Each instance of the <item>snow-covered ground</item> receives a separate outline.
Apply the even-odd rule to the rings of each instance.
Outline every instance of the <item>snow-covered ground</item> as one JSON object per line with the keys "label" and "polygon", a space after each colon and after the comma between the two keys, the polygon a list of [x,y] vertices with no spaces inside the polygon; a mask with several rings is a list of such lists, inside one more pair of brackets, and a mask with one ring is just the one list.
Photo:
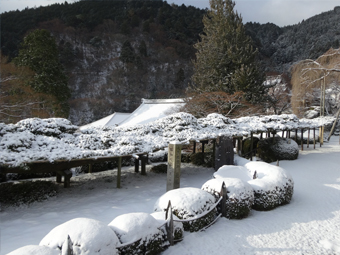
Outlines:
{"label": "snow-covered ground", "polygon": [[[186,233],[183,241],[166,250],[164,254],[251,254],[340,254],[340,152],[339,137],[332,137],[329,143],[325,143],[323,147],[304,149],[296,161],[281,161],[280,166],[287,170],[293,177],[295,185],[294,195],[291,203],[267,212],[252,211],[246,219],[238,220],[229,220],[222,217],[212,226],[203,232],[193,233]],[[79,176],[71,178],[71,188],[67,189],[61,188],[59,195],[44,202],[18,208],[7,209],[0,213],[1,221],[1,255],[5,254],[20,247],[31,244],[38,244],[45,235],[56,226],[74,218],[83,217],[95,219],[108,224],[117,216],[125,213],[138,212],[152,213],[153,207],[157,199],[166,192],[166,175],[147,172],[147,177],[134,173],[134,168],[123,168],[122,175],[122,189],[116,189],[116,170]],[[197,167],[183,163],[181,175],[181,187],[199,187],[212,177],[214,169]]]}

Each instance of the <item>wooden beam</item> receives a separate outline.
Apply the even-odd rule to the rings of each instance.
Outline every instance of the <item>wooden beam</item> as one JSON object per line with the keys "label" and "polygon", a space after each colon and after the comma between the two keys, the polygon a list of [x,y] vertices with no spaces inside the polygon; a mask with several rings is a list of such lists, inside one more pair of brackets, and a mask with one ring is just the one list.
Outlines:
{"label": "wooden beam", "polygon": [[117,161],[117,169],[118,167],[117,172],[117,188],[121,188],[121,169],[122,161],[122,157],[119,157]]}

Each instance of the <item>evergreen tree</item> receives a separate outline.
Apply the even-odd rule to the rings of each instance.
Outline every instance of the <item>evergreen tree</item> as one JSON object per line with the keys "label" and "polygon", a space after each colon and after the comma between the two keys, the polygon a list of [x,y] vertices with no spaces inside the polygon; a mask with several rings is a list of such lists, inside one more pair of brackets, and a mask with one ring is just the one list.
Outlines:
{"label": "evergreen tree", "polygon": [[126,40],[123,44],[122,47],[120,56],[120,60],[125,63],[134,63],[135,61],[135,54],[134,50],[129,41]]}
{"label": "evergreen tree", "polygon": [[64,117],[68,117],[69,109],[67,100],[70,98],[70,91],[67,84],[67,79],[62,66],[59,60],[59,52],[54,37],[52,37],[49,31],[42,29],[40,30],[36,30],[27,35],[21,45],[18,56],[15,60],[16,66],[27,66],[35,73],[33,80],[29,82],[29,85],[37,92],[53,95],[58,101],[60,105],[56,109],[60,107],[62,108],[55,113],[56,116]]}
{"label": "evergreen tree", "polygon": [[260,69],[256,62],[257,50],[253,50],[251,38],[246,35],[241,16],[237,14],[234,10],[235,3],[231,0],[210,0],[210,9],[204,17],[203,20],[204,27],[203,32],[200,36],[202,39],[193,46],[197,49],[196,58],[194,65],[195,71],[192,80],[197,91],[204,92],[222,91],[231,94],[237,91],[243,91],[246,100],[253,103],[261,102],[266,91],[263,85],[264,79],[264,74]]}

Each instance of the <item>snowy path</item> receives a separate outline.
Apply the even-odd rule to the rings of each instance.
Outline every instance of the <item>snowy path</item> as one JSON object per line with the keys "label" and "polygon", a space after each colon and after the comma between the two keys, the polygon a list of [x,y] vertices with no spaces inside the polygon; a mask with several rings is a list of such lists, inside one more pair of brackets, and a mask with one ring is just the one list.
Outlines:
{"label": "snowy path", "polygon": [[[291,173],[295,182],[295,191],[291,203],[268,212],[261,212],[253,211],[248,218],[241,220],[219,219],[216,224],[203,232],[197,233],[187,233],[183,241],[168,249],[164,254],[227,254],[308,254],[340,254],[340,146],[338,142],[339,137],[333,137],[330,142],[315,150],[310,148],[300,153],[298,160],[294,161],[281,161],[280,165]],[[118,215],[130,212],[147,212],[151,214],[155,200],[165,192],[166,182],[166,175],[150,173],[146,176],[133,173],[133,168],[123,169],[122,189],[116,189],[115,170],[91,175],[87,174],[73,179],[78,181],[72,183],[70,189],[61,189],[61,193],[56,197],[42,203],[36,203],[28,207],[13,209],[8,209],[0,213],[1,221],[1,255],[28,244],[39,244],[40,240],[54,227],[76,217],[86,217],[96,219],[108,224]],[[182,168],[181,187],[199,187],[212,176],[213,170],[186,165]],[[83,181],[91,177],[92,181]]]}

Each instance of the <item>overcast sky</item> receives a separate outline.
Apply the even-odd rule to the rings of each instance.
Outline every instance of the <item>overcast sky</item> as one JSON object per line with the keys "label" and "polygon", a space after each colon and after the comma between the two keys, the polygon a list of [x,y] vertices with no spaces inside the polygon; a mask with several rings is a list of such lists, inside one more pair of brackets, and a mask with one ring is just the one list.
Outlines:
{"label": "overcast sky", "polygon": [[[252,21],[254,22],[265,23],[270,22],[279,26],[283,26],[296,24],[303,20],[325,11],[333,10],[335,6],[340,6],[340,0],[236,0],[236,10],[240,13],[243,18],[244,23]],[[21,10],[28,6],[30,8],[35,6],[38,7],[42,5],[48,5],[59,2],[60,3],[65,2],[65,0],[0,0],[0,12],[8,11],[17,9]],[[202,8],[209,8],[209,0],[167,0],[169,4],[173,2],[179,5],[184,4],[188,6],[190,5]],[[75,2],[75,0],[68,0],[69,3]]]}

